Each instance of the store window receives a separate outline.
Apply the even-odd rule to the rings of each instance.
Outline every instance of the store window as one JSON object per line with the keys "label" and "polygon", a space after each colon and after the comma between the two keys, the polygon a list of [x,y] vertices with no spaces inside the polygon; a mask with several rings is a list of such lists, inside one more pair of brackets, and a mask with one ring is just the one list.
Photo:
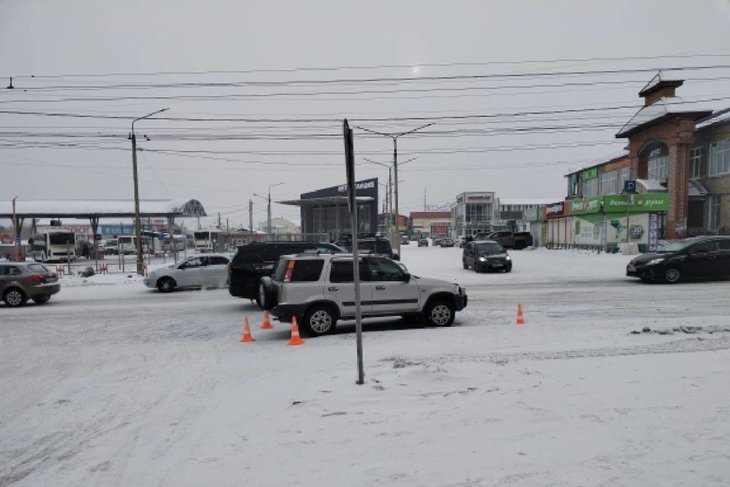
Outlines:
{"label": "store window", "polygon": [[599,180],[595,178],[583,182],[583,196],[587,197],[598,196],[598,188],[599,188],[598,184]]}
{"label": "store window", "polygon": [[701,178],[701,169],[703,150],[703,146],[698,146],[690,149],[690,176],[692,179]]}
{"label": "store window", "polygon": [[720,221],[721,198],[720,195],[711,195],[709,201],[709,212],[708,230],[712,231],[714,232],[718,230]]}
{"label": "store window", "polygon": [[618,171],[611,171],[601,175],[600,179],[601,189],[600,194],[604,195],[615,194],[617,193],[618,175]]}
{"label": "store window", "polygon": [[730,138],[722,141],[717,142],[710,145],[709,158],[709,175],[712,176],[721,174],[730,173]]}

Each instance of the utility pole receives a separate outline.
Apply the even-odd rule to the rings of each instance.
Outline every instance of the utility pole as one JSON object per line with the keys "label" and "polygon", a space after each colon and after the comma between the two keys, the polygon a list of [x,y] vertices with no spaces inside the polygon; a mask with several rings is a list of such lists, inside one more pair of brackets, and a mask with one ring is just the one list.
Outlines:
{"label": "utility pole", "polygon": [[284,184],[283,182],[279,182],[268,186],[268,196],[265,197],[258,194],[254,193],[254,195],[267,201],[267,237],[270,238],[272,225],[271,224],[271,188],[280,185]]}
{"label": "utility pole", "polygon": [[424,211],[427,211],[427,188],[424,188]]}
{"label": "utility pole", "polygon": [[137,121],[148,118],[159,113],[166,111],[169,108],[164,108],[133,120],[131,126],[131,133],[130,137],[132,142],[133,171],[134,187],[135,222],[136,249],[137,259],[137,275],[144,275],[144,262],[142,253],[141,236],[141,226],[139,204],[138,175],[137,164],[137,153],[136,136],[134,130],[134,125]]}
{"label": "utility pole", "polygon": [[221,229],[222,224],[221,223],[221,214],[222,213],[218,212],[218,223],[217,228],[220,229]]}
{"label": "utility pole", "polygon": [[[397,210],[393,213],[393,183],[391,170],[396,166],[385,163],[376,161],[364,157],[364,161],[388,168],[388,194],[386,199],[388,202],[388,212],[390,216],[389,226],[388,230],[391,238],[391,243],[393,244],[394,240],[397,240],[398,250],[400,250],[400,238],[397,225]],[[402,162],[401,165],[414,161],[417,157],[413,157]],[[392,229],[395,224],[396,235],[392,235]],[[396,209],[397,207],[397,196],[396,198]]]}
{"label": "utility pole", "polygon": [[399,137],[411,134],[433,125],[435,123],[429,123],[408,131],[399,133],[384,133],[361,127],[356,128],[375,134],[391,138],[393,141],[393,169],[395,204],[395,245],[400,255],[401,248],[399,230],[399,204],[398,179],[397,141]]}
{"label": "utility pole", "polygon": [[[14,249],[14,254],[13,261],[20,261],[21,253],[21,248],[20,243],[21,239],[20,230],[16,213],[16,203],[17,195],[12,200],[13,222],[13,227],[15,232]],[[12,77],[11,80],[12,83]]]}
{"label": "utility pole", "polygon": [[253,201],[251,198],[249,201],[249,236],[252,240],[253,238]]}

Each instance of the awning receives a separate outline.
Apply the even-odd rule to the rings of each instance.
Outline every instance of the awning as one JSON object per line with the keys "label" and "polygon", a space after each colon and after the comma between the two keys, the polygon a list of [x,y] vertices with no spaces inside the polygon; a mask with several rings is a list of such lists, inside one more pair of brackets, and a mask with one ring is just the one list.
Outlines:
{"label": "awning", "polygon": [[703,199],[707,197],[711,193],[697,180],[689,180],[689,186],[688,197],[692,198]]}

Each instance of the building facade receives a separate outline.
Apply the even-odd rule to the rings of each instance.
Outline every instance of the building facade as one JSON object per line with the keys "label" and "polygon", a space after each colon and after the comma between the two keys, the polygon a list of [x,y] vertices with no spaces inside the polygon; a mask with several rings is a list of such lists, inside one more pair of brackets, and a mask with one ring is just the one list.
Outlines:
{"label": "building facade", "polygon": [[479,233],[487,233],[495,230],[497,203],[494,192],[465,192],[457,195],[455,204],[451,212],[454,232],[456,237],[472,237]]}
{"label": "building facade", "polygon": [[412,235],[418,237],[427,237],[431,236],[435,233],[439,235],[446,235],[450,234],[452,226],[452,213],[448,211],[415,211],[410,213],[410,218]]}

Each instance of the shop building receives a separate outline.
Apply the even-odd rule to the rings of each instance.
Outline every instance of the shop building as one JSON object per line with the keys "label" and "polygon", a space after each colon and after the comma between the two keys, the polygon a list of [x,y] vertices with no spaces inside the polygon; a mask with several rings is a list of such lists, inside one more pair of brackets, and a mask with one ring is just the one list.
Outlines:
{"label": "shop building", "polygon": [[497,202],[494,192],[467,192],[461,193],[456,196],[456,202],[451,212],[452,216],[453,228],[456,237],[472,237],[479,233],[486,233],[502,229],[496,228],[497,212]]}
{"label": "shop building", "polygon": [[434,235],[434,230],[439,235],[446,235],[450,233],[452,226],[452,214],[448,211],[415,211],[410,213],[410,217],[412,232],[412,236],[427,237]]}

